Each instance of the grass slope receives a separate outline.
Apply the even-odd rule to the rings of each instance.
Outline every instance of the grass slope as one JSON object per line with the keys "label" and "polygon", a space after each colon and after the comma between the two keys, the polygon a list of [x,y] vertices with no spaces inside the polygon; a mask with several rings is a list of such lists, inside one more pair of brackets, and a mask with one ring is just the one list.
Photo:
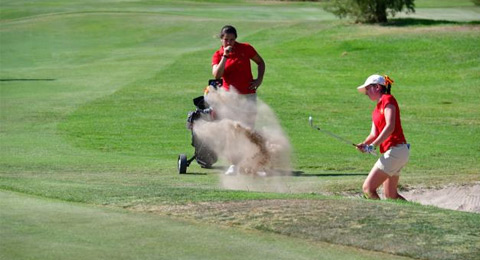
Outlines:
{"label": "grass slope", "polygon": [[360,250],[354,248],[307,242],[299,239],[287,238],[283,236],[216,227],[211,225],[195,224],[147,214],[134,214],[120,210],[105,209],[30,197],[9,192],[0,192],[1,219],[0,226],[0,258],[5,259],[137,259],[334,259],[405,259],[391,255]]}

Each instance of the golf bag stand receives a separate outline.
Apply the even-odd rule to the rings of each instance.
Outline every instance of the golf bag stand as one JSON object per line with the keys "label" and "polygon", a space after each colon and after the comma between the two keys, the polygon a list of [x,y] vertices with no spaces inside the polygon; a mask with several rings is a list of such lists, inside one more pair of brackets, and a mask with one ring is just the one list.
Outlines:
{"label": "golf bag stand", "polygon": [[[203,168],[211,168],[213,164],[217,161],[217,154],[205,143],[197,136],[193,130],[193,126],[197,120],[215,121],[215,117],[212,109],[205,100],[204,96],[200,96],[193,99],[193,102],[197,110],[188,112],[187,121],[187,129],[191,130],[192,140],[191,144],[195,149],[194,154],[189,160],[185,154],[180,154],[178,157],[178,166],[177,166],[179,174],[185,174],[188,166],[189,166],[193,160],[196,160],[199,165]],[[216,88],[222,85],[222,80],[209,80],[209,86]]]}

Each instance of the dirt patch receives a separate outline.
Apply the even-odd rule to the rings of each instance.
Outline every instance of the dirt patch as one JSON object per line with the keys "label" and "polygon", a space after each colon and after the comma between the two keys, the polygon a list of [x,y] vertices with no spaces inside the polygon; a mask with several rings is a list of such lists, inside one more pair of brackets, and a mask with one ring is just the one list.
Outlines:
{"label": "dirt patch", "polygon": [[406,199],[410,201],[417,202],[423,205],[430,205],[442,208],[471,212],[480,213],[480,184],[478,183],[471,186],[451,186],[435,189],[427,189],[417,188],[405,192],[401,192]]}
{"label": "dirt patch", "polygon": [[198,220],[229,225],[239,225],[256,226],[256,220],[264,222],[266,220],[274,222],[280,219],[284,221],[287,219],[292,220],[297,219],[299,215],[312,218],[320,213],[320,211],[324,213],[329,212],[329,201],[307,200],[248,200],[250,201],[218,202],[205,202],[192,204],[180,205],[136,206],[132,208],[134,211],[151,212],[151,213],[164,214],[176,217],[191,218]]}

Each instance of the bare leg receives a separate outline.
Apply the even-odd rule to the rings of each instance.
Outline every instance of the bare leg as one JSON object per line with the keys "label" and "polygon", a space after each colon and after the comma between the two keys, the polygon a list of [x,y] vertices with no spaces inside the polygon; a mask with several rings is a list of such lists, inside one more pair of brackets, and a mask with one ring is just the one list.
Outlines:
{"label": "bare leg", "polygon": [[406,200],[404,197],[399,194],[398,193],[397,188],[399,180],[399,176],[391,176],[385,181],[383,185],[384,191],[386,198],[393,199]]}
{"label": "bare leg", "polygon": [[389,176],[386,173],[374,166],[371,170],[364,183],[363,184],[363,191],[366,196],[371,199],[380,199],[380,198],[376,190],[384,181],[388,179]]}

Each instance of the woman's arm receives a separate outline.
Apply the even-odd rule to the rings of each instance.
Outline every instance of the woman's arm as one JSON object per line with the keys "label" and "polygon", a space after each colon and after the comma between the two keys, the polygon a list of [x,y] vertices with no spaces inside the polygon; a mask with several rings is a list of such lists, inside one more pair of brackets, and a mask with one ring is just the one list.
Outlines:
{"label": "woman's arm", "polygon": [[370,144],[374,141],[376,136],[377,136],[376,129],[374,124],[372,121],[371,131],[369,135],[367,137],[362,144]]}
{"label": "woman's arm", "polygon": [[386,124],[383,130],[378,136],[371,144],[372,146],[373,144],[376,148],[378,146],[386,140],[393,132],[395,128],[396,110],[395,106],[391,104],[388,104],[384,109],[384,113]]}
{"label": "woman's arm", "polygon": [[222,57],[222,58],[219,63],[220,64],[213,65],[212,70],[213,77],[216,79],[220,79],[223,75],[225,67],[225,62],[226,64],[227,57],[223,56]]}
{"label": "woman's arm", "polygon": [[228,46],[224,48],[224,53],[219,63],[220,64],[213,65],[212,69],[212,73],[215,79],[220,79],[223,75],[225,67],[226,62],[228,58],[228,55],[230,55],[232,50],[232,46]]}
{"label": "woman's arm", "polygon": [[254,79],[250,86],[251,89],[257,89],[262,83],[265,71],[266,66],[264,61],[262,57],[258,54],[251,59],[257,64],[258,69],[257,72],[257,79]]}
{"label": "woman's arm", "polygon": [[374,124],[372,121],[371,131],[370,133],[363,142],[356,145],[357,150],[362,151],[360,152],[365,152],[365,146],[368,145],[375,139],[376,135],[376,129]]}

